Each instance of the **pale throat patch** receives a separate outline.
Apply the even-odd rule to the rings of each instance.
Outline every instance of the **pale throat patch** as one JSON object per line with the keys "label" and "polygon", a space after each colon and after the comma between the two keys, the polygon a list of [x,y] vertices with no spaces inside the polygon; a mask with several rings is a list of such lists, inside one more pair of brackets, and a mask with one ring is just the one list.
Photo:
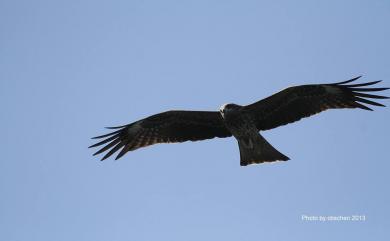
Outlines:
{"label": "pale throat patch", "polygon": [[228,104],[228,103],[224,104],[218,109],[221,111],[223,111],[226,107]]}

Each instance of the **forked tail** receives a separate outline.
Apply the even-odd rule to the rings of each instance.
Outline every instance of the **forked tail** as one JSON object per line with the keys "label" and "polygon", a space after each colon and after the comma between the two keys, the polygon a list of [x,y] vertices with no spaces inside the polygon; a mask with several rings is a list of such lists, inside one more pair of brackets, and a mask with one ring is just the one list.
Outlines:
{"label": "forked tail", "polygon": [[260,134],[256,133],[256,134],[249,137],[237,138],[240,152],[240,166],[246,166],[252,164],[257,164],[265,162],[284,161],[290,160],[289,158],[281,153],[277,150],[270,144]]}

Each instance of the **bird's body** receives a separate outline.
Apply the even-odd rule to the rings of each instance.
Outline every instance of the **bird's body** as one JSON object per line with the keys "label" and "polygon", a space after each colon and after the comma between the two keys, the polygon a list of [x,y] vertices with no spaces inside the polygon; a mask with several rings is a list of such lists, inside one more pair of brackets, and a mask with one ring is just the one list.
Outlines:
{"label": "bird's body", "polygon": [[225,125],[227,129],[231,132],[233,136],[237,137],[246,136],[251,132],[254,130],[257,132],[257,127],[256,129],[255,123],[252,122],[252,118],[243,110],[242,106],[235,104],[230,103],[232,104],[226,104],[220,107],[220,113],[223,119]]}
{"label": "bird's body", "polygon": [[268,162],[279,161],[287,161],[289,158],[279,152],[262,137],[259,132],[254,121],[250,112],[245,111],[245,108],[236,104],[224,104],[220,109],[221,116],[222,116],[226,127],[232,134],[236,138],[238,142],[240,153],[240,165],[245,166],[250,164]]}
{"label": "bird's body", "polygon": [[102,159],[103,160],[120,150],[116,158],[120,158],[129,151],[158,143],[167,143],[202,140],[217,137],[223,138],[233,136],[237,139],[241,158],[240,164],[244,166],[255,163],[271,162],[279,160],[286,161],[290,159],[278,151],[261,136],[259,132],[297,121],[328,109],[356,108],[372,110],[363,104],[379,106],[385,106],[366,98],[381,99],[387,99],[388,97],[364,93],[367,92],[382,91],[389,88],[360,88],[364,86],[368,86],[381,82],[377,81],[359,84],[345,85],[361,77],[358,77],[347,81],[330,84],[304,85],[290,87],[262,100],[246,106],[242,106],[235,104],[226,104],[221,107],[219,112],[215,111],[169,111],[157,114],[127,125],[108,128],[118,130],[104,135],[95,137],[94,139],[105,138],[91,147],[106,145],[98,151],[94,155],[109,151]]}

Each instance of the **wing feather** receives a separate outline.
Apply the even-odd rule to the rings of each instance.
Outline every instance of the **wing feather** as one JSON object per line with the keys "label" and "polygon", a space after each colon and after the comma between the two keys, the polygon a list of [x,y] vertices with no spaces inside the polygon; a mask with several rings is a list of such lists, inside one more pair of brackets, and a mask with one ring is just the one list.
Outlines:
{"label": "wing feather", "polygon": [[105,146],[103,147],[92,155],[97,155],[103,152],[104,152],[109,149],[116,145],[118,143],[122,141],[118,138],[115,139]]}
{"label": "wing feather", "polygon": [[101,141],[95,144],[90,146],[90,148],[99,146],[111,141],[116,139],[118,136],[119,135],[115,135],[113,136],[112,136],[103,140],[104,141]]}
{"label": "wing feather", "polygon": [[105,155],[101,160],[103,161],[104,160],[111,156],[111,155],[117,151],[122,147],[124,146],[125,141],[122,141],[120,142],[113,148],[107,153]]}
{"label": "wing feather", "polygon": [[169,111],[157,114],[127,125],[116,127],[109,127],[109,129],[119,129],[118,131],[92,138],[107,138],[99,142],[90,146],[90,148],[107,144],[93,155],[108,151],[102,159],[103,160],[109,157],[119,150],[119,154],[115,158],[119,159],[129,151],[159,143],[168,143],[203,140],[218,137],[222,138],[231,136],[231,134],[224,124],[221,116],[219,112],[203,111]]}
{"label": "wing feather", "polygon": [[256,123],[258,130],[266,130],[297,121],[301,119],[321,112],[330,109],[353,108],[358,108],[368,110],[373,110],[363,104],[379,106],[384,106],[384,105],[365,98],[382,99],[387,99],[390,97],[384,96],[361,93],[359,92],[373,92],[386,90],[390,88],[360,88],[358,87],[373,85],[381,81],[376,81],[357,84],[347,84],[356,81],[361,76],[342,82],[329,84],[307,85],[296,86],[290,87],[260,101],[244,107],[244,110],[251,114]]}

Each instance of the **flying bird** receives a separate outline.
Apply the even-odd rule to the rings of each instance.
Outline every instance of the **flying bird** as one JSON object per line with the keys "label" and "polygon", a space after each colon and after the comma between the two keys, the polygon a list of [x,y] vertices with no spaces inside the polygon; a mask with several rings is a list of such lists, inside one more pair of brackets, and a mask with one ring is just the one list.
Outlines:
{"label": "flying bird", "polygon": [[380,83],[378,81],[356,84],[350,84],[362,76],[354,78],[343,82],[324,84],[314,84],[294,86],[285,89],[264,99],[249,105],[243,106],[231,103],[222,105],[219,111],[198,111],[172,110],[153,115],[126,125],[106,128],[116,130],[104,135],[94,137],[91,139],[103,139],[89,148],[103,146],[95,155],[108,151],[101,160],[104,160],[119,151],[115,159],[119,159],[129,151],[159,143],[176,143],[188,141],[198,141],[217,137],[222,138],[234,136],[238,142],[240,154],[240,166],[259,163],[290,160],[287,156],[275,149],[259,132],[271,129],[297,121],[329,109],[356,108],[373,111],[366,105],[385,106],[368,99],[386,99],[390,97],[371,94],[368,93],[390,89],[365,87]]}

